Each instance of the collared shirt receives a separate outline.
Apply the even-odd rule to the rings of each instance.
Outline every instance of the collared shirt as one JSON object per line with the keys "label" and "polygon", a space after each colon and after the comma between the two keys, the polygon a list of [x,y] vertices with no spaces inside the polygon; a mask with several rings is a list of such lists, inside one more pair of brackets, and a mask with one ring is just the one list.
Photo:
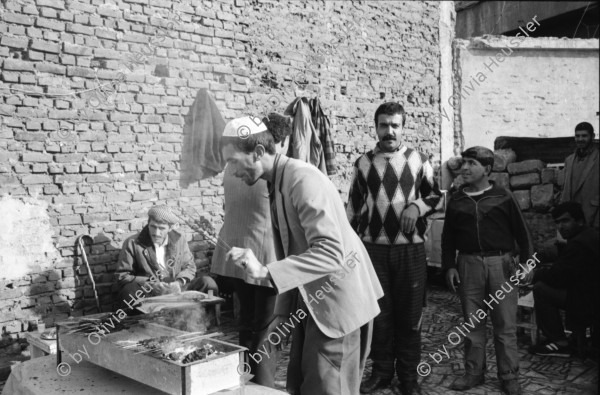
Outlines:
{"label": "collared shirt", "polygon": [[[271,211],[271,220],[272,224],[276,231],[274,235],[275,243],[281,244],[281,238],[280,240],[278,221],[277,212],[277,208],[275,200],[275,188],[276,174],[279,160],[281,155],[280,154],[276,154],[273,167],[273,171],[272,182],[268,182],[268,186],[269,196]],[[269,278],[270,283],[274,289],[278,289],[272,277]],[[264,262],[265,265],[270,262]]]}
{"label": "collared shirt", "polygon": [[279,230],[277,219],[277,208],[275,202],[275,187],[276,174],[278,163],[280,158],[280,154],[276,154],[273,167],[273,171],[272,182],[267,183],[268,187],[270,204],[271,208],[271,216],[273,225],[275,229]]}
{"label": "collared shirt", "polygon": [[157,264],[158,262],[159,268],[166,274],[164,275],[168,275],[168,270],[167,266],[165,262],[166,258],[166,247],[168,243],[168,233],[165,238],[163,244],[159,245],[153,242],[155,248],[156,254]]}

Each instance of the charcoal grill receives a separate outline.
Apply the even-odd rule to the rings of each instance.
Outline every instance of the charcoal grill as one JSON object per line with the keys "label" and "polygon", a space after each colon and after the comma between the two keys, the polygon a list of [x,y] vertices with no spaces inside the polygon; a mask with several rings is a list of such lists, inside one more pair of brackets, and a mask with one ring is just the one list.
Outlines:
{"label": "charcoal grill", "polygon": [[[170,394],[177,395],[203,395],[240,385],[240,375],[239,368],[244,362],[244,353],[247,349],[238,345],[214,339],[215,333],[203,332],[189,333],[176,328],[164,325],[164,321],[157,320],[159,313],[155,313],[123,318],[118,325],[106,325],[106,320],[116,317],[109,313],[82,317],[63,322],[57,324],[57,362],[66,362],[75,368],[76,363],[69,355],[85,348],[90,362]],[[210,349],[217,352],[204,358],[187,363],[170,359],[157,348],[145,349],[139,342],[151,339],[159,339],[167,337],[187,345],[192,345],[199,349]],[[99,333],[98,327],[109,329],[109,332]],[[93,323],[105,322],[100,326]],[[93,332],[99,335],[89,335]]]}

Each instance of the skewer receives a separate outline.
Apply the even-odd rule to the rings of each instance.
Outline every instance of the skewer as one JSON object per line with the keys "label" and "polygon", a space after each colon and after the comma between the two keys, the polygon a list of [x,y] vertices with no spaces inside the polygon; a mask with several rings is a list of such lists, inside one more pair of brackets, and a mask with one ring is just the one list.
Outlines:
{"label": "skewer", "polygon": [[[228,250],[230,250],[232,247],[226,242],[224,240],[217,237],[216,236],[216,240],[221,242],[227,249]],[[198,216],[199,217],[202,219],[204,219],[204,218],[201,213],[199,213],[197,209],[195,207],[191,206],[188,207],[191,207]],[[207,233],[206,231],[205,233]]]}
{"label": "skewer", "polygon": [[[222,239],[217,236],[217,237],[211,235],[207,232],[199,225],[195,222],[199,222],[193,218],[193,214],[187,213],[182,209],[183,213],[191,217],[194,222],[189,222],[191,221],[186,220],[183,216],[179,215],[178,216],[186,225],[202,234],[210,243],[216,245],[214,246],[220,245],[228,250],[232,249],[230,245]],[[191,209],[192,208],[200,218],[206,220],[192,205]]]}
{"label": "skewer", "polygon": [[175,337],[178,338],[193,336],[191,337],[199,335],[206,333],[203,331],[197,331],[199,332],[194,332],[186,333]]}
{"label": "skewer", "polygon": [[205,339],[220,336],[224,335],[223,334],[222,332],[215,332],[213,333],[204,335],[190,338],[185,338],[187,339],[182,340],[182,342],[190,342]]}
{"label": "skewer", "polygon": [[[222,336],[224,334],[221,332],[213,332],[213,333],[195,337],[190,338],[181,340],[180,342],[183,343],[187,343],[200,340],[218,336]],[[156,352],[161,350],[161,347],[155,347],[153,348],[144,350],[136,352],[135,354],[151,353]]]}

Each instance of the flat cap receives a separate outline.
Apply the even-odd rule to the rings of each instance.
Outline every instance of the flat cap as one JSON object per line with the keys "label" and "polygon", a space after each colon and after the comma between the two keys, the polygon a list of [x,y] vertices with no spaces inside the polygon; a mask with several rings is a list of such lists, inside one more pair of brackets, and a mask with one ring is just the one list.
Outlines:
{"label": "flat cap", "polygon": [[469,158],[477,160],[482,166],[488,166],[486,165],[493,166],[494,164],[494,153],[490,149],[480,146],[475,146],[469,148],[461,153],[462,158]]}
{"label": "flat cap", "polygon": [[179,222],[178,218],[168,206],[164,205],[156,205],[149,210],[148,213],[149,218],[159,222],[167,223],[171,224],[175,224]]}

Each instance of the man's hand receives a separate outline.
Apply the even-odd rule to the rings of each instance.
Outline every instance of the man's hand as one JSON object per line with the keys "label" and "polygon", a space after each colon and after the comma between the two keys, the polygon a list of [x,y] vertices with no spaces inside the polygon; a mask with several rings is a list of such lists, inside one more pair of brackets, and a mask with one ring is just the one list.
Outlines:
{"label": "man's hand", "polygon": [[457,292],[454,284],[455,280],[457,284],[460,284],[460,279],[458,271],[454,268],[451,268],[447,271],[446,276],[446,280],[448,288],[452,289],[453,292]]}
{"label": "man's hand", "polygon": [[151,282],[149,283],[152,288],[154,292],[153,293],[157,295],[162,295],[167,294],[170,292],[170,288],[168,284],[163,282]]}
{"label": "man's hand", "polygon": [[400,219],[400,225],[402,233],[409,233],[413,232],[416,222],[420,214],[419,209],[416,205],[411,204],[403,210]]}
{"label": "man's hand", "polygon": [[[537,268],[533,268],[529,272],[525,271],[521,271],[519,278],[519,281],[520,279],[519,285],[526,285],[532,283],[532,281],[534,277],[535,272]],[[528,267],[524,264],[523,265],[524,267]]]}
{"label": "man's hand", "polygon": [[181,293],[181,285],[180,281],[175,280],[175,281],[168,283],[169,289],[169,293],[173,294],[177,294]]}
{"label": "man's hand", "polygon": [[226,255],[226,261],[232,263],[241,268],[252,278],[259,280],[269,278],[269,274],[268,269],[259,262],[253,253],[251,249],[233,247]]}

